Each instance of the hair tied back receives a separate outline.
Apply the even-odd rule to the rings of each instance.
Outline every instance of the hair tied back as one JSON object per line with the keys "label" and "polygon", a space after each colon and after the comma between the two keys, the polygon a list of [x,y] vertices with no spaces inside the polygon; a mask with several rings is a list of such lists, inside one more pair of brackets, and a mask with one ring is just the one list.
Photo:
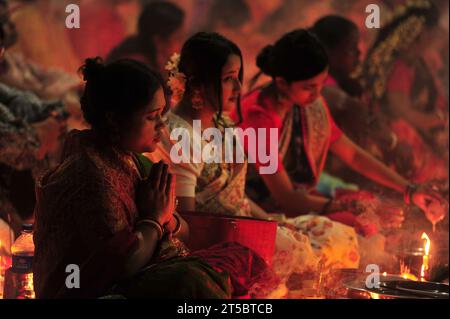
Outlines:
{"label": "hair tied back", "polygon": [[84,81],[94,81],[99,78],[105,66],[104,67],[103,61],[101,57],[97,57],[93,58],[89,58],[85,60],[85,64],[80,68],[79,72],[82,76]]}
{"label": "hair tied back", "polygon": [[271,76],[275,76],[273,68],[272,63],[274,48],[276,48],[272,45],[267,45],[267,46],[263,48],[259,55],[257,57],[256,63],[257,65],[264,74]]}

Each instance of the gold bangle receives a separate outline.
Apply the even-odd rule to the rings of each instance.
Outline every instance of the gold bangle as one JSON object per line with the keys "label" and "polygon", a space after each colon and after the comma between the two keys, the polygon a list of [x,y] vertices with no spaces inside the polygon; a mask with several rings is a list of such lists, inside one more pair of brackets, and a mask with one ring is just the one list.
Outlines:
{"label": "gold bangle", "polygon": [[392,139],[391,146],[390,144],[389,150],[391,150],[395,149],[398,144],[398,138],[396,134],[392,132],[390,135]]}
{"label": "gold bangle", "polygon": [[173,214],[173,217],[176,219],[177,223],[177,224],[173,232],[172,231],[172,235],[176,235],[180,232],[181,228],[181,223],[180,218],[177,214]]}
{"label": "gold bangle", "polygon": [[158,240],[160,240],[163,238],[164,232],[163,228],[160,223],[155,220],[151,219],[142,219],[136,223],[136,227],[142,224],[145,224],[153,226],[156,229],[158,233]]}

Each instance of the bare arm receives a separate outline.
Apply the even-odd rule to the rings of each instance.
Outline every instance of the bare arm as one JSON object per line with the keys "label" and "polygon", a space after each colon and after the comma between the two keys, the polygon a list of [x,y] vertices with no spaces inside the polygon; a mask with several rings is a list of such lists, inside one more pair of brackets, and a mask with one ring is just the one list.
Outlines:
{"label": "bare arm", "polygon": [[180,211],[195,211],[195,198],[193,197],[177,197],[178,201],[178,206]]}
{"label": "bare arm", "polygon": [[168,173],[168,165],[161,162],[152,165],[149,177],[141,182],[138,187],[136,193],[136,204],[140,212],[140,216],[143,220],[148,219],[155,221],[161,226],[160,234],[158,234],[157,226],[146,223],[137,224],[135,232],[139,240],[138,248],[129,255],[125,268],[125,276],[131,276],[136,273],[150,261],[154,253],[161,236],[165,225],[169,224],[173,216],[173,212],[175,207],[175,194],[174,190],[175,184],[175,179],[172,175]]}
{"label": "bare arm", "polygon": [[[178,214],[177,215],[180,222],[180,228],[177,234],[173,236],[183,241],[187,241],[188,240],[189,232],[189,226],[187,222]],[[165,227],[166,231],[173,232],[177,226],[177,222],[178,223],[176,218],[172,218],[168,225]]]}
{"label": "bare arm", "polygon": [[249,202],[251,209],[252,216],[256,218],[268,220],[270,217],[265,211],[264,209],[263,209],[249,198],[246,199],[249,201]]}
{"label": "bare arm", "polygon": [[408,181],[394,171],[389,168],[360,147],[351,141],[347,136],[343,135],[337,142],[332,145],[331,150],[354,170],[380,184],[400,192],[404,192],[408,184]]}
{"label": "bare arm", "polygon": [[[260,175],[268,188],[276,202],[280,205],[288,217],[294,217],[300,215],[298,214],[307,213],[313,211],[320,213],[329,200],[324,197],[312,195],[300,190],[296,190],[285,170],[269,175]],[[333,203],[326,212],[338,211],[343,208],[337,203]]]}
{"label": "bare arm", "polygon": [[[155,251],[158,241],[158,234],[155,228],[144,224],[138,227],[135,232],[139,239],[139,243],[138,247],[134,253],[130,256],[127,263],[125,272],[126,276],[132,276],[145,266],[152,257]],[[183,241],[187,241],[189,234],[189,228],[187,222],[180,216],[179,216],[181,224],[180,232],[175,236]],[[166,229],[170,231],[174,229],[177,225],[174,225],[175,220],[173,217],[170,222],[167,224]]]}
{"label": "bare arm", "polygon": [[433,114],[424,113],[414,110],[412,103],[409,97],[402,93],[396,92],[388,92],[387,97],[391,112],[395,115],[399,117],[403,118],[410,123],[416,128],[426,133],[432,128],[438,126],[443,125],[443,122],[437,115]]}
{"label": "bare arm", "polygon": [[[136,227],[135,233],[139,240],[138,247],[128,259],[125,268],[125,272],[124,277],[126,278],[132,276],[148,264],[152,257],[155,252],[158,242],[158,233],[154,227],[143,224]],[[180,217],[180,220],[182,224],[180,232],[177,236],[180,240],[185,240],[185,236],[187,239],[188,233],[188,227],[186,222]]]}
{"label": "bare arm", "polygon": [[155,228],[147,225],[141,225],[136,229],[135,233],[139,239],[138,244],[138,248],[129,256],[125,266],[124,277],[125,279],[134,275],[146,265],[151,259],[155,251],[158,241],[158,234]]}

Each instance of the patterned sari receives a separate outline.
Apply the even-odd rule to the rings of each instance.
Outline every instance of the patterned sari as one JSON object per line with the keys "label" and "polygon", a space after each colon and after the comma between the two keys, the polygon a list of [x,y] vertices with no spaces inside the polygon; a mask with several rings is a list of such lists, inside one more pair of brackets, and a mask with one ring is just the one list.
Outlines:
{"label": "patterned sari", "polygon": [[[175,238],[164,237],[147,267],[131,278],[123,278],[124,271],[128,256],[137,248],[138,239],[134,231],[139,214],[135,199],[137,185],[149,171],[150,163],[141,157],[113,147],[93,131],[71,131],[67,139],[62,162],[54,169],[48,172],[39,182],[37,189],[36,221],[34,237],[35,245],[34,278],[35,290],[38,298],[92,298],[110,294],[120,294],[128,298],[229,298],[234,294],[244,292],[264,268],[264,262],[246,247],[233,243],[228,244],[228,248],[214,247],[203,252],[189,253],[182,243]],[[65,270],[70,263],[80,266],[80,289],[68,289],[65,284],[67,274]],[[242,273],[248,273],[248,269],[252,270],[250,276],[243,278]],[[228,262],[218,263],[216,259]]]}
{"label": "patterned sari", "polygon": [[287,115],[283,126],[279,149],[282,158],[290,175],[297,184],[308,184],[312,187],[316,185],[323,170],[330,146],[331,136],[331,126],[327,107],[323,98],[318,98],[314,103],[303,108],[296,106]]}
{"label": "patterned sari", "polygon": [[[325,164],[330,146],[342,136],[342,131],[337,127],[329,113],[327,105],[323,97],[319,97],[316,101],[304,107],[294,106],[282,120],[274,108],[277,102],[273,96],[272,85],[264,88],[255,90],[247,95],[242,102],[243,121],[239,126],[244,129],[251,128],[264,128],[268,130],[275,127],[278,131],[278,160],[279,164],[278,171],[285,169],[293,181],[296,187],[310,192],[317,184]],[[261,165],[257,160],[255,165],[250,166],[247,189],[249,196],[257,202],[266,202],[268,209],[277,209],[270,203],[270,193],[256,170]],[[251,151],[247,144],[243,144],[247,153]],[[256,154],[250,154],[253,158],[257,158]],[[232,118],[237,120],[236,115]]]}
{"label": "patterned sari", "polygon": [[[250,206],[245,194],[245,181],[247,170],[247,162],[241,163],[223,163],[208,162],[193,163],[192,156],[187,163],[180,163],[176,165],[171,165],[171,170],[177,177],[177,181],[176,192],[177,196],[195,197],[196,205],[196,209],[200,211],[211,212],[224,215],[243,216],[250,216]],[[154,161],[161,159],[167,163],[172,163],[170,156],[171,149],[175,145],[176,141],[171,140],[170,135],[173,129],[178,128],[186,129],[189,133],[190,143],[190,154],[193,154],[194,148],[201,149],[206,146],[207,142],[203,141],[199,144],[194,146],[199,140],[193,138],[194,135],[193,126],[172,112],[168,113],[168,127],[163,133],[162,139],[156,152],[147,156]],[[224,127],[231,127],[231,121],[225,117]],[[225,151],[225,144],[223,144],[222,151]]]}
{"label": "patterned sari", "polygon": [[[176,175],[177,191],[177,196],[195,197],[196,210],[213,214],[223,214],[237,216],[252,216],[245,192],[247,167],[247,160],[243,163],[193,163],[193,127],[174,113],[168,113],[168,128],[164,133],[157,151],[149,156],[154,160],[162,160],[170,164],[170,170]],[[278,277],[281,288],[288,282],[293,274],[301,274],[304,278],[315,275],[319,270],[319,263],[328,268],[335,267],[357,268],[359,261],[358,246],[356,233],[352,228],[329,220],[325,217],[305,216],[300,220],[290,220],[278,225],[272,269]],[[171,140],[170,132],[177,128],[185,128],[190,132],[191,144],[189,163],[172,163],[170,155],[176,141]],[[256,284],[253,288],[260,294],[274,298],[281,297],[267,287],[260,287]],[[233,127],[233,123],[226,117],[222,127]],[[321,149],[308,144],[314,152],[322,153]],[[317,115],[315,110],[311,110],[312,116],[323,116],[324,112]],[[305,223],[312,217],[313,223]],[[225,139],[221,148],[225,150]],[[191,189],[196,191],[186,191],[186,187]],[[192,234],[196,229],[190,229]],[[318,134],[317,140],[322,135]]]}

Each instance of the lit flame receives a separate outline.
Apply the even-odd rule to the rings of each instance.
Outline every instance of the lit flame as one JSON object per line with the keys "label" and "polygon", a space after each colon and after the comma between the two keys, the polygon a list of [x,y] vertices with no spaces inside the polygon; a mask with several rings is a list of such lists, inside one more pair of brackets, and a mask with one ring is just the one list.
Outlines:
{"label": "lit flame", "polygon": [[381,299],[380,295],[376,293],[372,292],[370,292],[370,295],[371,299]]}
{"label": "lit flame", "polygon": [[402,274],[402,278],[403,278],[407,280],[418,281],[418,278],[414,275],[410,273],[404,273]]}
{"label": "lit flame", "polygon": [[400,269],[401,277],[407,280],[417,281],[419,280],[415,275],[411,274],[409,267],[407,266],[401,261],[400,265]]}
{"label": "lit flame", "polygon": [[427,272],[429,268],[429,254],[431,245],[431,241],[427,234],[426,233],[422,233],[421,239],[424,240],[425,240],[424,250],[423,261],[421,269],[421,273],[420,276],[422,281],[425,281],[425,277]]}

